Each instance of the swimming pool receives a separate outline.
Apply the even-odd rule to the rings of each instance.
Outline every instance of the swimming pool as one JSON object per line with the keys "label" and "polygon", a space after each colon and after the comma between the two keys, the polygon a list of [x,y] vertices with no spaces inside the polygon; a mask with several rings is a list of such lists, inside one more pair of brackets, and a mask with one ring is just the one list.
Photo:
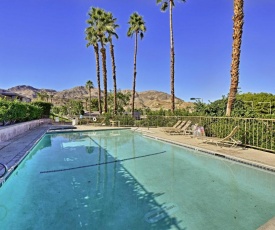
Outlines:
{"label": "swimming pool", "polygon": [[46,134],[37,144],[0,189],[0,229],[135,229],[255,229],[263,224],[275,215],[275,173],[268,172],[206,154],[193,150],[145,137],[130,130],[118,130],[116,131],[79,132],[70,132]]}

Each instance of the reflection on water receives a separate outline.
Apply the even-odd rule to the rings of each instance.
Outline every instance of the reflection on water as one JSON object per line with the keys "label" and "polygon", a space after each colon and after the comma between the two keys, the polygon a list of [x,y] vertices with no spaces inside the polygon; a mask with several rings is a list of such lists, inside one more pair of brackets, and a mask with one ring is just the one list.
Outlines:
{"label": "reflection on water", "polygon": [[[165,151],[150,154],[150,150],[139,152],[135,144],[135,137],[130,132],[126,135],[114,134],[91,135],[87,134],[66,138],[57,135],[52,138],[52,151],[36,152],[31,162],[27,160],[23,163],[26,164],[25,170],[35,185],[35,190],[29,183],[24,194],[24,200],[17,209],[16,213],[8,213],[2,224],[10,228],[16,228],[27,229],[34,226],[40,229],[47,229],[53,226],[57,229],[76,229],[85,228],[89,229],[96,225],[98,229],[143,229],[181,229],[176,218],[169,215],[163,207],[162,212],[162,218],[151,223],[144,219],[145,214],[157,208],[161,209],[162,205],[155,202],[155,196],[160,197],[161,193],[150,192],[131,174],[131,170],[138,172],[138,161],[165,153]],[[23,187],[27,184],[20,183],[20,178],[10,178],[10,187],[16,183]],[[15,202],[23,198],[18,192]],[[9,222],[15,216],[17,221]],[[9,207],[15,206],[10,202]],[[39,199],[46,196],[48,199]],[[36,165],[34,169],[30,164]],[[31,213],[25,210],[33,210]],[[39,222],[34,221],[39,218]],[[133,169],[132,164],[136,165]]]}
{"label": "reflection on water", "polygon": [[235,162],[230,162],[205,155],[196,151],[186,150],[160,142],[147,139],[128,130],[121,130],[115,132],[103,131],[94,133],[86,132],[81,133],[49,135],[51,144],[51,148],[36,148],[0,190],[0,225],[7,229],[145,229],[255,229],[275,215],[275,183],[274,174],[262,172],[245,166],[241,166]]}

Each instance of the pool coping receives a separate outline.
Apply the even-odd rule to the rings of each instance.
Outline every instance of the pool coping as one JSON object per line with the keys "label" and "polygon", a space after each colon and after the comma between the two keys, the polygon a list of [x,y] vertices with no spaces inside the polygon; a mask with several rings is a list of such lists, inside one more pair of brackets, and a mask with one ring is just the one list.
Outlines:
{"label": "pool coping", "polygon": [[15,163],[15,164],[10,167],[5,174],[5,175],[0,178],[0,189],[2,186],[6,181],[12,174],[19,165],[26,157],[39,141],[43,138],[46,133],[47,130],[46,129],[38,139],[34,140],[28,144],[27,149],[18,159]]}
{"label": "pool coping", "polygon": [[211,150],[186,144],[175,141],[169,140],[164,138],[152,136],[151,135],[142,133],[142,135],[153,139],[158,140],[179,146],[187,148],[200,152],[214,156],[225,159],[229,160],[243,164],[247,165],[264,170],[270,172],[274,172],[275,174],[275,167],[255,162],[232,156],[229,156],[220,152],[218,152]]}

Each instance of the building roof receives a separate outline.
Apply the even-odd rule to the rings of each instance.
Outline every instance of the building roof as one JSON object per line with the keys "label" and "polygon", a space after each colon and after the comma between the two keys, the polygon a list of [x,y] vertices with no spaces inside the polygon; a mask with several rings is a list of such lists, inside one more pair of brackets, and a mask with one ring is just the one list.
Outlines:
{"label": "building roof", "polygon": [[15,96],[20,98],[24,98],[30,100],[31,100],[31,99],[25,96],[21,95],[20,94],[5,90],[0,89],[0,95],[11,97]]}

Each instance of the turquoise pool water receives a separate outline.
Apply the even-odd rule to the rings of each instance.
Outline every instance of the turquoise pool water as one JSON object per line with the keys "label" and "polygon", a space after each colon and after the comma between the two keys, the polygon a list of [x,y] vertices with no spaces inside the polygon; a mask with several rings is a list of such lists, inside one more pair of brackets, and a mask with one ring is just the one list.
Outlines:
{"label": "turquoise pool water", "polygon": [[255,229],[265,223],[275,215],[275,175],[271,173],[222,159],[193,150],[184,148],[148,138],[129,130],[111,131],[59,133],[45,135],[0,189],[0,229],[40,229],[157,229]]}

